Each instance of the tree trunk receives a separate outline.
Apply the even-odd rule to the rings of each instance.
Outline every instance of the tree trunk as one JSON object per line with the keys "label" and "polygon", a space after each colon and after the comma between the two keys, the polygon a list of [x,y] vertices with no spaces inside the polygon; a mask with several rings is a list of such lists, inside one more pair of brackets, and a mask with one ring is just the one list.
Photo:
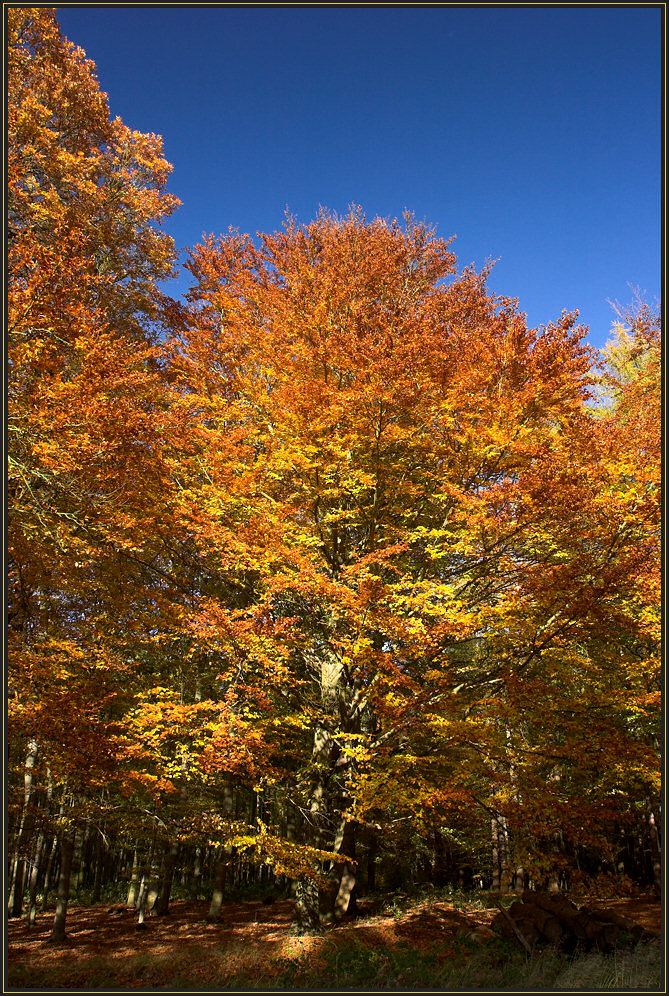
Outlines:
{"label": "tree trunk", "polygon": [[564,839],[561,829],[552,834],[552,852],[554,856],[554,866],[550,873],[548,883],[548,891],[554,893],[559,893],[563,885],[563,874],[561,870],[563,863],[562,859],[565,850]]}
{"label": "tree trunk", "polygon": [[[309,798],[310,818],[304,829],[309,828],[309,838],[306,843],[319,849],[327,849],[333,838],[335,824],[340,822],[334,815],[334,799],[340,795],[335,778],[335,767],[339,749],[330,728],[337,728],[340,721],[339,704],[343,670],[341,663],[335,656],[324,651],[320,664],[322,717],[315,724],[310,773]],[[304,876],[300,881],[296,890],[296,904],[293,930],[298,933],[312,933],[319,923],[334,920],[334,904],[338,889],[333,874],[328,890],[319,890],[317,884],[310,877]],[[321,869],[316,867],[313,873],[320,873]]]}
{"label": "tree trunk", "polygon": [[336,919],[348,914],[355,915],[357,905],[355,889],[356,885],[355,863],[356,851],[356,844],[355,835],[356,827],[354,821],[343,821],[335,843],[335,851],[352,859],[344,864],[340,877],[338,890],[335,897],[334,906],[334,913]]}
{"label": "tree trunk", "polygon": [[529,877],[524,867],[520,866],[517,866],[513,875],[512,888],[518,894],[522,894],[527,889]]}
{"label": "tree trunk", "polygon": [[94,870],[94,876],[92,896],[92,903],[96,904],[100,903],[104,861],[105,855],[103,851],[103,841],[102,834],[98,832],[95,849]]}
{"label": "tree trunk", "polygon": [[40,885],[45,876],[47,863],[49,858],[47,851],[47,840],[44,834],[40,832],[36,846],[29,884],[29,896],[27,916],[27,922],[28,926],[32,926],[36,920],[37,902],[37,896]]}
{"label": "tree trunk", "polygon": [[432,831],[431,838],[432,836],[430,855],[430,881],[436,885],[443,885],[446,880],[445,869],[444,840],[440,831],[436,829]]}
{"label": "tree trunk", "polygon": [[201,860],[202,850],[198,845],[195,849],[193,871],[190,883],[190,894],[192,899],[195,901],[198,897],[200,889],[202,877],[202,865]]}
{"label": "tree trunk", "polygon": [[25,860],[15,853],[12,863],[11,878],[11,886],[8,905],[8,916],[11,918],[18,918],[22,916],[25,872]]}
{"label": "tree trunk", "polygon": [[153,910],[154,914],[158,916],[166,916],[169,912],[169,902],[174,872],[178,854],[178,843],[175,841],[170,842],[165,851],[163,872],[159,892]]}
{"label": "tree trunk", "polygon": [[292,928],[293,932],[301,935],[306,934],[320,933],[321,928],[319,898],[319,888],[317,882],[308,878],[300,878],[297,883],[296,894],[295,911]]}
{"label": "tree trunk", "polygon": [[492,890],[496,892],[500,892],[502,883],[502,869],[499,842],[499,827],[497,815],[491,816],[491,846],[492,868]]}
{"label": "tree trunk", "polygon": [[[319,724],[315,732],[313,755],[316,777],[312,787],[310,804],[311,828],[310,844],[319,849],[327,849],[330,826],[332,817],[331,811],[332,805],[327,783],[327,778],[333,767],[332,758],[334,744],[330,733],[325,727]],[[305,878],[296,892],[295,929],[299,931],[300,925],[304,925],[304,932],[311,933],[314,928],[314,914],[316,910],[319,925],[334,920],[334,901],[337,890],[332,880],[327,888],[319,888],[315,881]],[[320,872],[321,868],[315,868],[314,872]]]}
{"label": "tree trunk", "polygon": [[378,852],[378,842],[376,832],[372,830],[369,837],[367,864],[367,892],[371,893],[376,890],[376,859]]}
{"label": "tree trunk", "polygon": [[65,929],[67,909],[70,892],[70,884],[75,838],[76,834],[70,831],[65,831],[60,836],[61,865],[59,878],[56,909],[52,931],[49,940],[53,943],[63,943],[66,939]]}
{"label": "tree trunk", "polygon": [[646,813],[652,866],[654,893],[660,898],[662,891],[661,845],[658,827],[652,802],[648,795],[646,798]]}
{"label": "tree trunk", "polygon": [[70,889],[72,894],[76,894],[83,881],[84,857],[87,843],[90,832],[89,826],[84,833],[75,834],[75,846],[73,850]]}
{"label": "tree trunk", "polygon": [[210,907],[206,919],[208,923],[215,923],[219,921],[223,899],[227,870],[228,859],[225,852],[222,848],[217,857],[214,869],[212,899],[211,897]]}
{"label": "tree trunk", "polygon": [[[294,805],[288,799],[286,802],[286,839],[290,841],[296,841],[298,832],[298,824],[297,811]],[[296,879],[290,879],[290,893],[292,897],[296,897],[298,883]]]}
{"label": "tree trunk", "polygon": [[126,902],[126,908],[131,909],[136,908],[138,895],[139,873],[139,866],[138,847],[136,846],[134,850],[131,875]]}
{"label": "tree trunk", "polygon": [[51,841],[49,849],[49,857],[45,872],[43,897],[42,902],[42,912],[46,912],[48,907],[48,894],[51,889],[55,871],[56,858],[59,851],[58,842],[58,836],[55,834]]}
{"label": "tree trunk", "polygon": [[25,884],[25,860],[23,852],[31,832],[32,826],[31,798],[33,789],[33,770],[37,759],[38,749],[37,742],[33,740],[29,743],[24,772],[24,796],[20,822],[18,829],[12,863],[11,880],[8,908],[8,916],[13,917],[20,917],[22,913]]}
{"label": "tree trunk", "polygon": [[[223,847],[216,852],[216,859],[214,869],[212,896],[208,913],[206,918],[208,923],[215,923],[219,921],[227,875],[227,869],[235,854],[234,848],[228,847]],[[228,817],[232,817],[235,811],[235,795],[230,784],[224,786],[222,807],[224,814]],[[251,796],[255,800],[255,791]]]}
{"label": "tree trunk", "polygon": [[156,839],[154,835],[151,843],[140,886],[137,904],[138,914],[138,919],[136,927],[140,929],[145,928],[145,923],[146,911],[150,912],[156,897],[155,885],[155,881],[157,877],[158,869],[156,865]]}

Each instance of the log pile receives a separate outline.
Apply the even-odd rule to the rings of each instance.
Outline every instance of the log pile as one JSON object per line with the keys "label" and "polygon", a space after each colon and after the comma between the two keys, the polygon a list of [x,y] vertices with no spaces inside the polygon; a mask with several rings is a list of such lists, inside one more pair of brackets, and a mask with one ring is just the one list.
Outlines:
{"label": "log pile", "polygon": [[618,943],[626,942],[633,944],[649,939],[650,935],[635,921],[611,911],[578,906],[563,895],[526,891],[522,895],[522,901],[514,901],[507,910],[501,906],[491,926],[502,937],[514,940],[528,952],[538,945],[552,945],[571,953],[578,947],[583,950],[611,951]]}

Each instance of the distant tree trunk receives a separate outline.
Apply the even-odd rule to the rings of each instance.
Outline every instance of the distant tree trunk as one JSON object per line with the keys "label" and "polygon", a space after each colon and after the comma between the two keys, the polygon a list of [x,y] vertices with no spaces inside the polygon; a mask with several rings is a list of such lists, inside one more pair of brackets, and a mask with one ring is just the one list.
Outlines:
{"label": "distant tree trunk", "polygon": [[366,884],[367,892],[372,894],[376,889],[376,859],[378,855],[378,838],[375,830],[369,830],[367,840],[367,864],[366,868],[367,872],[366,877],[367,881]]}
{"label": "distant tree trunk", "polygon": [[512,885],[513,890],[519,895],[528,888],[529,881],[529,877],[524,867],[518,865],[514,873]]}
{"label": "distant tree trunk", "polygon": [[146,874],[142,879],[139,889],[137,904],[138,917],[136,927],[141,929],[146,927],[145,920],[145,914],[148,890],[149,886],[148,881],[148,877]]}
{"label": "distant tree trunk", "polygon": [[228,859],[224,849],[220,849],[217,856],[214,868],[212,897],[206,919],[210,923],[215,923],[219,920],[223,900],[227,869]]}
{"label": "distant tree trunk", "polygon": [[508,892],[510,887],[511,881],[510,842],[509,837],[508,822],[506,816],[498,815],[499,839],[499,846],[501,877],[501,892]]}
{"label": "distant tree trunk", "polygon": [[[286,802],[286,839],[290,841],[296,841],[298,829],[297,811],[294,805],[288,799]],[[290,895],[296,897],[298,883],[296,879],[290,879]]]}
{"label": "distant tree trunk", "polygon": [[94,854],[94,876],[92,896],[92,903],[96,904],[100,903],[104,860],[103,843],[102,834],[98,832],[97,837]]}
{"label": "distant tree trunk", "polygon": [[166,848],[164,858],[163,870],[161,880],[159,892],[153,909],[153,913],[158,916],[166,916],[169,912],[169,902],[175,868],[179,849],[177,841],[171,841]]}
{"label": "distant tree trunk", "polygon": [[8,905],[8,915],[11,919],[21,917],[23,905],[24,882],[25,870],[25,860],[15,853],[11,866],[11,884]]}
{"label": "distant tree trunk", "polygon": [[137,904],[138,914],[138,920],[136,926],[141,929],[145,926],[146,911],[150,912],[156,897],[155,882],[158,874],[158,870],[156,858],[157,847],[156,846],[156,838],[154,833],[144,869],[144,873],[142,877]]}
{"label": "distant tree trunk", "polygon": [[48,841],[44,834],[40,832],[36,846],[29,884],[29,895],[27,915],[27,923],[29,927],[35,923],[37,908],[37,895],[40,887],[45,877],[47,865],[49,858],[50,840]]}
{"label": "distant tree trunk", "polygon": [[192,899],[197,899],[199,894],[202,877],[202,864],[201,860],[202,854],[202,849],[198,845],[195,849],[192,876],[190,882],[190,894]]}
{"label": "distant tree trunk", "polygon": [[70,886],[70,890],[72,894],[76,894],[83,880],[84,858],[87,843],[91,828],[87,827],[85,833],[79,833],[75,835],[75,844],[72,857],[72,864]]}
{"label": "distant tree trunk", "polygon": [[444,843],[443,838],[439,830],[433,830],[431,834],[430,865],[430,881],[436,885],[441,885],[445,882],[444,869]]}
{"label": "distant tree trunk", "polygon": [[138,895],[139,873],[139,863],[138,846],[134,847],[133,860],[131,874],[126,902],[126,908],[131,909],[136,908]]}
{"label": "distant tree trunk", "polygon": [[49,857],[45,872],[44,883],[44,888],[42,902],[42,912],[46,912],[48,907],[48,896],[51,889],[55,873],[55,868],[60,849],[58,843],[58,836],[56,833],[51,840],[49,851]]}
{"label": "distant tree trunk", "polygon": [[564,838],[561,830],[559,830],[552,835],[552,852],[554,856],[554,866],[550,873],[548,883],[548,892],[559,892],[564,885],[563,878],[563,873],[561,869],[563,856],[565,852],[565,847]]}
{"label": "distant tree trunk", "polygon": [[652,802],[650,796],[646,796],[646,815],[650,845],[650,850],[652,866],[654,891],[656,896],[660,897],[662,893],[662,878],[661,845],[658,827]]}
{"label": "distant tree trunk", "polygon": [[509,856],[509,844],[506,818],[499,813],[495,813],[491,819],[492,887],[494,891],[504,892],[508,891]]}
{"label": "distant tree trunk", "polygon": [[32,828],[31,800],[33,789],[33,771],[38,755],[37,741],[33,740],[29,743],[24,772],[24,796],[20,822],[17,834],[12,862],[10,892],[8,906],[8,916],[13,917],[20,917],[22,913],[25,884],[25,870],[26,866],[23,851],[29,838]]}
{"label": "distant tree trunk", "polygon": [[501,869],[499,851],[498,824],[496,815],[491,816],[491,853],[492,875],[492,881],[491,886],[493,891],[499,892],[501,887]]}
{"label": "distant tree trunk", "polygon": [[71,831],[64,831],[59,837],[61,860],[56,909],[52,931],[49,940],[53,943],[63,943],[66,938],[65,930],[67,909],[69,898],[73,854],[76,834]]}

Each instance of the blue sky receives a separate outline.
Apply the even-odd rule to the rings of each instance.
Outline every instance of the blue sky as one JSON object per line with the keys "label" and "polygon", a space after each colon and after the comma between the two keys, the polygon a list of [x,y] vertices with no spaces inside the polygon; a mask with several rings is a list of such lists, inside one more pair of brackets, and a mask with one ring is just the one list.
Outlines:
{"label": "blue sky", "polygon": [[[661,16],[660,7],[301,7],[58,7],[62,31],[94,60],[113,113],[133,128],[163,134],[167,159],[175,166],[169,187],[184,203],[167,227],[181,249],[234,226],[249,233],[280,228],[287,207],[302,221],[311,221],[321,204],[341,213],[356,202],[369,216],[397,217],[407,208],[434,225],[441,236],[458,235],[453,247],[462,265],[498,260],[488,285],[496,292],[518,298],[531,326],[550,321],[566,309],[578,308],[594,345],[604,345],[613,315],[607,299],[631,300],[630,284],[641,288],[652,302],[660,294],[661,140]],[[189,285],[185,274],[171,291],[177,295]]]}

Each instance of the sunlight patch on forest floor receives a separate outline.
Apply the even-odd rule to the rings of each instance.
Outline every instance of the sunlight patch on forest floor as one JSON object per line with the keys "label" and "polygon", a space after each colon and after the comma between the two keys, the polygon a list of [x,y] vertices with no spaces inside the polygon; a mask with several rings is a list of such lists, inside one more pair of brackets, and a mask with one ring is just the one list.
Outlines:
{"label": "sunlight patch on forest floor", "polygon": [[[312,973],[365,980],[365,974],[406,975],[405,982],[429,971],[431,980],[457,969],[465,972],[489,971],[488,960],[499,968],[503,960],[517,961],[513,948],[496,951],[501,942],[493,942],[489,953],[471,937],[474,929],[487,926],[496,912],[473,899],[470,905],[423,899],[387,905],[380,913],[348,920],[316,937],[297,937],[290,933],[294,902],[280,899],[268,907],[259,902],[225,904],[220,924],[211,925],[204,922],[208,906],[205,902],[173,902],[169,917],[150,917],[146,931],[136,931],[134,913],[120,908],[73,906],[68,918],[68,943],[60,948],[46,943],[52,925],[52,913],[39,916],[34,927],[28,928],[24,921],[9,921],[9,982],[16,987],[82,987],[111,985],[136,989],[170,985],[182,988],[205,988],[211,984],[251,987],[297,985]],[[650,895],[606,901],[606,905],[634,919],[652,933],[660,933],[661,903]],[[612,959],[589,956],[589,971],[614,975],[642,971],[645,958],[654,972],[653,952],[646,948],[638,954],[625,952]],[[548,958],[535,960],[534,970],[566,974],[578,972],[572,963]]]}

